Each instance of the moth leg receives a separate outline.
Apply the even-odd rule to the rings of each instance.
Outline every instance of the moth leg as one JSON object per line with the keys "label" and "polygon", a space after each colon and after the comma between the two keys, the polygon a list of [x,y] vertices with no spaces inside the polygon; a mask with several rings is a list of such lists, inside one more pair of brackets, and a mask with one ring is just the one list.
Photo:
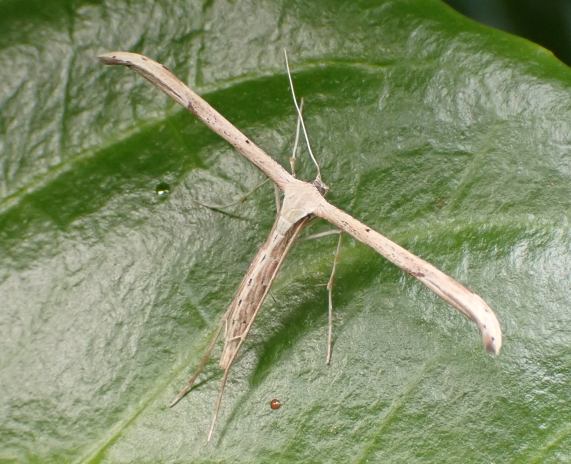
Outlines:
{"label": "moth leg", "polygon": [[340,250],[342,239],[342,232],[338,229],[334,229],[310,235],[303,239],[306,240],[316,239],[337,234],[339,235],[337,245],[330,277],[326,286],[328,294],[328,332],[327,341],[326,364],[329,365],[331,361],[332,354],[333,308],[333,301],[332,294],[336,268],[339,258]]}
{"label": "moth leg", "polygon": [[224,371],[224,375],[222,380],[218,396],[215,404],[213,416],[208,435],[207,442],[211,440],[215,426],[218,416],[222,400],[230,369],[232,363],[230,363],[228,367]]}
{"label": "moth leg", "polygon": [[292,151],[292,154],[289,159],[292,177],[296,177],[295,169],[297,158],[297,153],[299,142],[300,133],[302,121],[303,101],[303,97],[300,101],[298,117],[297,118],[296,130],[294,143]]}
{"label": "moth leg", "polygon": [[237,340],[241,340],[240,341],[244,340],[246,336],[242,334],[243,335],[238,335],[233,337],[228,340],[229,342]]}
{"label": "moth leg", "polygon": [[205,202],[192,198],[192,201],[200,206],[202,206],[212,210],[228,214],[223,210],[243,203],[254,193],[261,187],[267,183],[270,179],[266,179],[259,183],[252,189],[241,196],[237,199],[229,203],[222,205],[218,205]]}
{"label": "moth leg", "polygon": [[225,325],[226,321],[226,313],[221,320],[203,356],[200,360],[198,365],[193,374],[184,387],[180,391],[174,399],[169,405],[169,407],[173,407],[185,396],[189,393],[193,386],[197,378],[203,370],[210,358],[212,352],[221,333],[222,329]]}
{"label": "moth leg", "polygon": [[281,193],[279,189],[275,184],[274,186],[274,193],[276,208],[276,215],[278,218],[281,212]]}
{"label": "moth leg", "polygon": [[325,237],[331,235],[335,235],[343,233],[338,229],[331,229],[329,230],[309,235],[308,236],[303,238],[303,240],[311,240]]}
{"label": "moth leg", "polygon": [[328,300],[328,330],[327,343],[326,364],[329,365],[331,361],[332,352],[333,326],[333,303],[332,294],[333,286],[337,263],[339,258],[341,244],[343,235],[342,232],[339,232],[339,236],[337,244],[336,252],[334,257],[332,269],[329,280],[327,284]]}

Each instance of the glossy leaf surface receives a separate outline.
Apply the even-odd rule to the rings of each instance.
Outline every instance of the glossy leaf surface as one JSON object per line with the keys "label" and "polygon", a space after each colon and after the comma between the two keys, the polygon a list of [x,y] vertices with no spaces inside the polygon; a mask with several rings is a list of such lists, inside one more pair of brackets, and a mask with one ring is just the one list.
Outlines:
{"label": "glossy leaf surface", "polygon": [[[435,0],[356,2],[93,2],[0,2],[0,354],[0,462],[543,462],[571,460],[571,331],[571,236],[569,226],[571,190],[571,72],[546,51],[520,39],[476,25]],[[221,376],[214,359],[196,389],[173,410],[166,406],[190,374],[256,250],[266,236],[274,216],[273,192],[268,184],[226,216],[198,206],[192,199],[226,204],[253,188],[263,177],[226,144],[131,71],[103,67],[94,58],[100,53],[118,49],[141,52],[164,63],[285,166],[292,145],[296,121],[282,61],[282,48],[288,48],[298,95],[305,98],[306,122],[333,202],[474,289],[496,309],[505,333],[503,353],[495,359],[485,354],[474,326],[419,284],[363,246],[346,239],[335,284],[335,342],[332,366],[326,367],[326,289],[336,238],[300,242],[292,252],[231,375],[213,444],[206,446],[206,435]],[[300,174],[311,179],[311,164],[304,162]],[[279,411],[269,408],[274,397],[282,403]]]}

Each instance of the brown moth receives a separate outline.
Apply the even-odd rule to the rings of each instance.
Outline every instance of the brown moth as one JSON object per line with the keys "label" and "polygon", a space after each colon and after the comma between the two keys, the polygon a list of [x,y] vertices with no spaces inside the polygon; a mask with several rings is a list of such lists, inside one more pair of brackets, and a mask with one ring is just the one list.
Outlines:
{"label": "brown moth", "polygon": [[[125,52],[111,52],[98,57],[105,65],[127,65],[190,111],[212,130],[234,146],[237,150],[260,170],[283,192],[284,200],[268,238],[256,254],[232,302],[223,317],[217,331],[193,376],[171,404],[176,404],[190,389],[206,363],[220,333],[224,329],[224,347],[220,362],[224,375],[208,437],[211,439],[229,371],[256,317],[272,283],[294,241],[313,218],[318,217],[327,221],[343,232],[369,246],[404,271],[415,278],[476,324],[480,332],[485,349],[492,354],[499,354],[502,343],[502,333],[497,317],[484,300],[451,277],[333,205],[324,198],[327,188],[321,181],[320,175],[311,183],[297,179],[257,146],[204,100],[173,75],[165,66],[142,55]],[[294,94],[294,100],[302,127],[303,120]],[[328,310],[331,316],[331,292]],[[330,358],[330,348],[328,347],[327,362]],[[331,324],[328,339],[330,347]],[[331,277],[328,287],[329,293],[332,281]]]}

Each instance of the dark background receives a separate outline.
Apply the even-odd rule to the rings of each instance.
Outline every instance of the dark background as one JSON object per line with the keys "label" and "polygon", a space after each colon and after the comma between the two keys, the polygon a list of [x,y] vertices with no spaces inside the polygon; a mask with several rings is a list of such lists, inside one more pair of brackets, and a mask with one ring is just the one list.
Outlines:
{"label": "dark background", "polygon": [[452,7],[463,14],[475,20],[485,24],[526,38],[543,46],[551,51],[561,60],[571,66],[571,0],[444,0]]}

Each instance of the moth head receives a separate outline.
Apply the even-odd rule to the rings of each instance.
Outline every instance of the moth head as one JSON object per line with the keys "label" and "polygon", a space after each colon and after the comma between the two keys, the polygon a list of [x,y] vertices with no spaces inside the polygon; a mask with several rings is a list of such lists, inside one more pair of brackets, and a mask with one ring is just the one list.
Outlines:
{"label": "moth head", "polygon": [[322,196],[325,196],[329,190],[329,187],[324,183],[320,177],[319,175],[312,183],[317,189]]}

